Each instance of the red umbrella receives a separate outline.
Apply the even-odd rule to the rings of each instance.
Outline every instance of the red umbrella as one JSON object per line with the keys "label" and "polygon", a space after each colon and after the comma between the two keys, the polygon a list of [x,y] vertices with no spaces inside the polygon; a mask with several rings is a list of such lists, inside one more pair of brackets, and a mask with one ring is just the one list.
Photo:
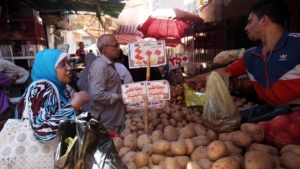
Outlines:
{"label": "red umbrella", "polygon": [[190,23],[193,22],[203,22],[203,19],[196,15],[179,9],[158,9],[141,25],[138,26],[138,30],[142,32],[144,35],[144,37],[152,37],[158,39],[164,39],[167,41],[166,42],[171,40],[172,41],[176,40],[177,43],[180,44],[180,40],[185,34],[185,30],[190,27]]}
{"label": "red umbrella", "polygon": [[138,30],[142,32],[144,35],[144,37],[152,37],[157,39],[169,37],[167,38],[175,38],[175,39],[179,38],[179,39],[183,37],[185,32],[185,29],[189,27],[188,23],[181,20],[171,19],[160,19],[154,18],[150,16],[143,24],[138,27]]}

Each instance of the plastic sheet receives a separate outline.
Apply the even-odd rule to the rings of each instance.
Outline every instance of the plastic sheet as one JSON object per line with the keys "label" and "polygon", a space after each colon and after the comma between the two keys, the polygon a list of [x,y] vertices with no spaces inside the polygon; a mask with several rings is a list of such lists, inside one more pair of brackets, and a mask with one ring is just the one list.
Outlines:
{"label": "plastic sheet", "polygon": [[186,106],[203,106],[205,101],[205,94],[203,93],[198,92],[189,87],[185,82],[184,85],[184,90],[185,100]]}
{"label": "plastic sheet", "polygon": [[[58,169],[122,169],[128,169],[122,162],[117,152],[112,139],[109,135],[107,131],[98,120],[93,119],[89,113],[83,113],[77,117],[75,122],[62,122],[59,128],[57,137],[59,138],[60,142],[59,142],[55,156],[55,168]],[[68,145],[65,140],[73,138],[77,137],[74,143],[69,152],[67,152]]]}
{"label": "plastic sheet", "polygon": [[207,81],[206,88],[206,97],[204,105],[202,117],[205,125],[209,128],[215,131],[220,132],[229,132],[234,130],[238,128],[240,124],[240,116],[235,106],[227,87],[224,81],[220,75],[216,72],[212,72],[209,76]]}

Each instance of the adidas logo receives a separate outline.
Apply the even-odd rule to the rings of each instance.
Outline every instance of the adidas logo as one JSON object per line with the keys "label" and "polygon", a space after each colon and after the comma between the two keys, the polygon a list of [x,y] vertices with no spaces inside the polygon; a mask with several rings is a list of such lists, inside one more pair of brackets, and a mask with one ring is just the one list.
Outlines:
{"label": "adidas logo", "polygon": [[287,59],[287,54],[283,54],[279,56],[279,61],[286,61]]}

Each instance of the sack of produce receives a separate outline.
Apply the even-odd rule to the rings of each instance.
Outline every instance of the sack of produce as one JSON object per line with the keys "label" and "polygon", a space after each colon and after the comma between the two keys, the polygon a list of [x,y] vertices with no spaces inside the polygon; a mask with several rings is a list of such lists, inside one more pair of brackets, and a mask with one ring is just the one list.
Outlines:
{"label": "sack of produce", "polygon": [[294,113],[286,115],[280,115],[272,119],[273,120],[258,123],[258,125],[262,127],[264,130],[265,136],[265,140],[266,142],[279,148],[289,144],[296,144],[300,145],[300,112],[294,112]]}
{"label": "sack of produce", "polygon": [[245,54],[245,49],[243,48],[241,49],[229,50],[223,51],[216,55],[216,56],[213,61],[214,64],[227,64],[238,59],[239,57],[243,56],[244,52]]}
{"label": "sack of produce", "polygon": [[240,116],[235,106],[231,96],[225,83],[221,76],[216,72],[212,72],[209,76],[207,81],[206,88],[206,97],[204,105],[202,117],[205,124],[209,128],[215,131],[220,132],[227,132],[232,131],[238,128],[240,124]]}

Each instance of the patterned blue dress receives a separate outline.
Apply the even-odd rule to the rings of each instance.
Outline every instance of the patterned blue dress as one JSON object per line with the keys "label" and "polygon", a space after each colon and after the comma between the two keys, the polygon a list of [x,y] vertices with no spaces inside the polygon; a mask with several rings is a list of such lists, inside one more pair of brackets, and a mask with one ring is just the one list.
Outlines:
{"label": "patterned blue dress", "polygon": [[[56,135],[60,121],[65,120],[75,120],[76,114],[74,109],[69,102],[65,105],[61,100],[60,102],[61,108],[59,108],[59,96],[56,95],[55,90],[52,85],[45,81],[41,81],[43,82],[38,82],[31,87],[29,92],[29,118],[34,135],[40,142],[45,142],[53,139]],[[23,95],[21,99],[16,107],[15,113],[17,118],[22,118],[22,113],[26,104],[25,101],[27,90]],[[64,90],[65,94],[68,100],[70,99],[70,95],[68,91]]]}

